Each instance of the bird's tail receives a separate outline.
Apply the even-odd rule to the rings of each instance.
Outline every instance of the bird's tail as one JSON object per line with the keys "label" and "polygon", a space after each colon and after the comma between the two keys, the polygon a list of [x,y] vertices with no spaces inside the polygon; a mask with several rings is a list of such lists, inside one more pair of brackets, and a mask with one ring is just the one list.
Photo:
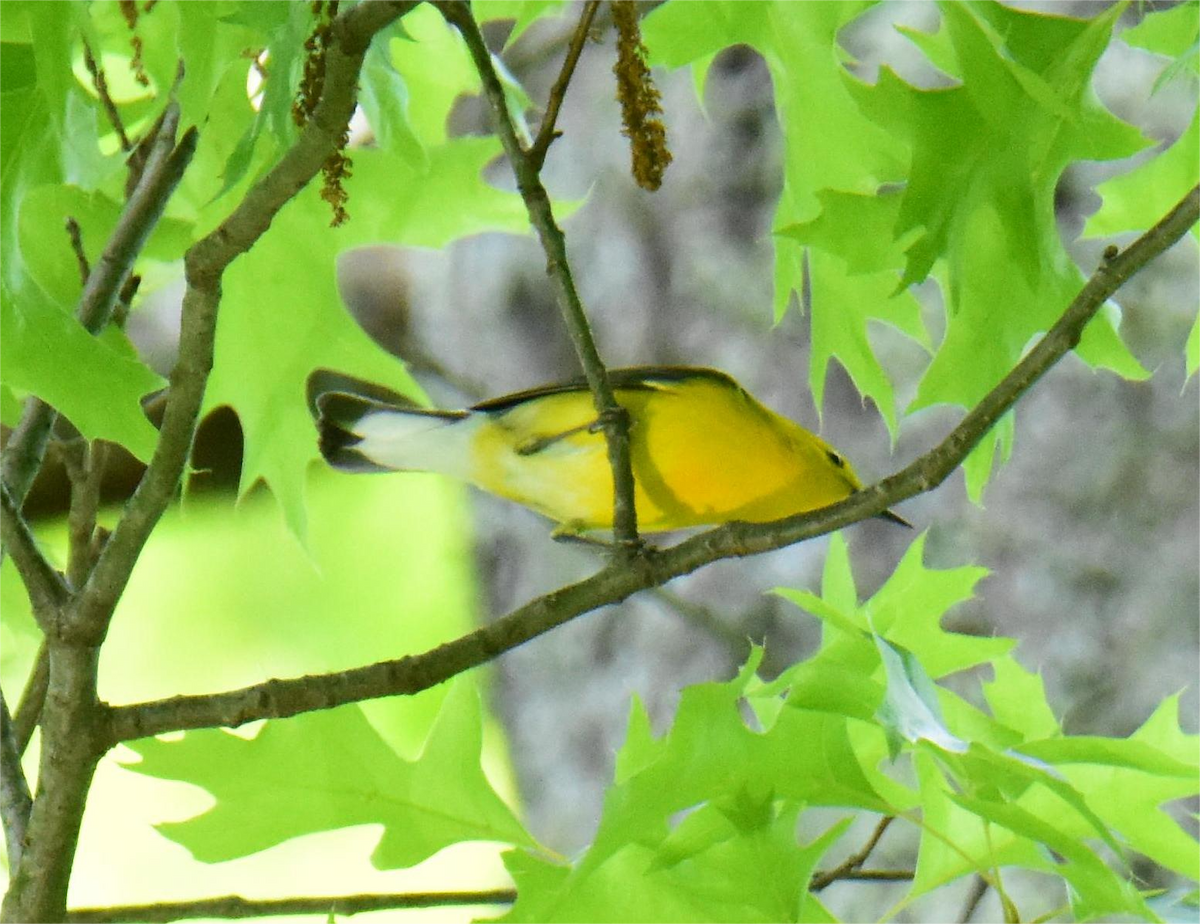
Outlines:
{"label": "bird's tail", "polygon": [[307,385],[308,405],[318,427],[320,453],[332,467],[349,472],[375,472],[405,470],[434,471],[463,477],[469,462],[469,431],[461,425],[471,418],[470,412],[434,410],[420,407],[409,398],[381,386],[328,370],[317,370],[310,375]]}

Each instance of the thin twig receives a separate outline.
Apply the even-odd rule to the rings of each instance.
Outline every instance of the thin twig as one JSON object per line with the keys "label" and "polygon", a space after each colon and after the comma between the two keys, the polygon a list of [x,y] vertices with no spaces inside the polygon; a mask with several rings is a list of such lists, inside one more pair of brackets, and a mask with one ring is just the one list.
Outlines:
{"label": "thin twig", "polygon": [[[911,881],[916,877],[912,869],[855,869],[841,874],[836,878],[841,881],[884,882]],[[827,875],[826,873],[818,872],[814,878]]]}
{"label": "thin twig", "polygon": [[977,874],[973,879],[959,918],[960,924],[968,924],[973,916],[979,904],[987,892],[990,886],[989,881]]}
{"label": "thin twig", "polygon": [[194,150],[197,139],[195,129],[186,130],[177,148],[175,142],[179,124],[180,112],[178,104],[172,100],[165,109],[160,128],[152,143],[151,152],[137,185],[127,202],[107,244],[89,275],[77,311],[77,318],[90,333],[97,333],[107,324],[122,288],[149,235],[156,226],[168,199],[178,184]]}
{"label": "thin twig", "polygon": [[16,744],[12,719],[5,699],[0,691],[0,821],[2,821],[10,868],[14,867],[19,863],[24,847],[25,836],[32,804],[32,800],[21,762],[21,756]]}
{"label": "thin twig", "polygon": [[462,0],[445,0],[436,4],[446,20],[460,32],[480,76],[496,130],[513,169],[519,190],[548,260],[548,272],[555,284],[558,304],[585,375],[599,419],[603,425],[614,488],[613,531],[619,547],[632,554],[643,548],[638,535],[629,440],[629,415],[616,400],[605,366],[599,354],[570,270],[564,236],[555,221],[547,192],[541,182],[537,167],[522,146],[509,114],[503,88],[493,66],[490,53],[468,4]]}
{"label": "thin twig", "polygon": [[28,678],[14,717],[14,733],[18,753],[24,755],[38,722],[45,699],[48,680],[48,645],[43,637],[36,654],[33,667]]}
{"label": "thin twig", "polygon": [[481,664],[584,613],[620,601],[638,591],[660,585],[720,559],[752,555],[774,550],[874,517],[894,504],[937,487],[962,461],[983,436],[1034,382],[1077,343],[1082,330],[1109,297],[1135,272],[1183,236],[1200,216],[1200,189],[1193,189],[1166,217],[1123,252],[1103,264],[1056,323],[1003,381],[937,446],[894,475],[830,507],[767,524],[729,523],[685,540],[672,548],[648,553],[625,562],[615,562],[590,577],[539,598],[473,632],[424,653],[335,673],[267,682],[228,692],[178,697],[111,709],[109,730],[113,742],[193,728],[235,726],[259,719],[279,718],[385,696],[418,693]]}
{"label": "thin twig", "polygon": [[88,44],[85,40],[83,44],[85,65],[92,78],[98,97],[111,125],[116,133],[122,150],[128,152],[132,150],[132,145],[126,133],[124,125],[117,108],[110,95],[104,71],[96,61]]}
{"label": "thin twig", "polygon": [[68,514],[68,551],[67,582],[75,590],[84,584],[95,562],[97,550],[94,540],[104,462],[106,452],[104,444],[98,441],[88,443],[82,436],[61,445],[61,454],[71,487]]}
{"label": "thin twig", "polygon": [[862,849],[849,857],[834,869],[814,875],[810,887],[810,891],[815,892],[822,890],[832,883],[839,880],[849,878],[854,874],[861,872],[860,868],[868,858],[889,826],[894,820],[894,816],[885,816],[880,821]]}
{"label": "thin twig", "polygon": [[579,23],[571,39],[561,70],[549,94],[545,114],[537,136],[530,147],[527,155],[534,170],[540,172],[543,166],[548,149],[555,139],[562,134],[556,130],[557,117],[574,71],[583,49],[589,37],[592,24],[601,0],[589,0],[584,5]]}
{"label": "thin twig", "polygon": [[34,615],[43,631],[48,634],[58,630],[61,611],[69,596],[68,588],[59,574],[49,563],[38,548],[32,532],[6,486],[0,484],[0,533],[4,547],[18,571],[26,588]]}
{"label": "thin twig", "polygon": [[200,900],[126,906],[83,908],[68,911],[66,919],[71,924],[157,924],[189,918],[212,918],[235,919],[264,916],[302,914],[334,916],[347,916],[369,911],[455,906],[512,904],[516,899],[516,892],[510,888],[474,891],[346,895],[273,899],[248,899],[235,895]]}
{"label": "thin twig", "polygon": [[82,239],[82,232],[77,220],[72,216],[68,216],[65,221],[65,226],[77,263],[82,284],[86,285],[90,271],[89,265]]}

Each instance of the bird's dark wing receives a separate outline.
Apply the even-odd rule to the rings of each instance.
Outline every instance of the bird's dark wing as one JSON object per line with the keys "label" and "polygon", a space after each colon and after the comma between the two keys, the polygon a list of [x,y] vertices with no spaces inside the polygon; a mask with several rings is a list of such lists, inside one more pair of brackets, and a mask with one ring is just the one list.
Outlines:
{"label": "bird's dark wing", "polygon": [[[641,366],[608,370],[609,383],[614,389],[629,390],[651,390],[659,383],[679,382],[697,378],[708,378],[726,387],[741,389],[734,379],[721,371],[703,367],[673,366]],[[486,400],[472,406],[472,410],[491,412],[503,412],[523,403],[546,396],[587,390],[588,386],[585,378],[579,377],[563,382],[549,384]]]}

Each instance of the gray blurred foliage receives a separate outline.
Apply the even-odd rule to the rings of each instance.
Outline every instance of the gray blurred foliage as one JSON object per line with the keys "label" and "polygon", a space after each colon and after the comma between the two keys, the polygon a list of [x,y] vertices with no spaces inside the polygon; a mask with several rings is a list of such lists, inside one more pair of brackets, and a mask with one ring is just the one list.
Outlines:
{"label": "gray blurred foliage", "polygon": [[[1018,405],[1014,457],[995,474],[980,508],[967,501],[961,475],[899,509],[921,530],[929,530],[927,565],[940,568],[978,562],[992,570],[974,600],[950,614],[948,628],[1018,638],[1018,659],[1044,674],[1051,701],[1069,731],[1125,735],[1140,725],[1162,697],[1184,688],[1184,728],[1196,729],[1200,530],[1200,435],[1195,378],[1185,384],[1182,348],[1197,307],[1197,249],[1190,238],[1124,288],[1122,332],[1153,378],[1130,383],[1067,358]],[[808,318],[795,309],[773,327],[771,221],[781,182],[781,144],[767,68],[751,49],[731,48],[715,59],[701,109],[688,72],[656,73],[674,159],[659,193],[644,193],[632,183],[611,73],[613,38],[587,47],[567,97],[544,177],[554,196],[587,201],[564,225],[576,280],[608,365],[686,363],[724,368],[769,405],[817,431],[846,453],[866,481],[886,475],[936,443],[961,412],[937,408],[904,420],[894,452],[881,417],[833,363],[820,418],[807,392]],[[816,647],[818,622],[768,593],[774,586],[817,587],[827,542],[818,540],[750,560],[720,563],[653,593],[581,618],[499,659],[493,701],[511,736],[511,750],[531,828],[545,843],[568,854],[589,843],[625,728],[631,693],[643,698],[658,729],[666,729],[682,686],[730,675],[752,639],[767,646],[765,673],[775,672]],[[449,406],[579,374],[546,277],[544,256],[533,238],[491,234],[459,241],[439,253],[379,247],[344,255],[338,274],[346,304],[378,341],[412,363],[436,403]],[[515,505],[474,493],[482,613],[493,617],[596,568],[595,552],[550,541],[550,523]],[[1156,139],[1171,142],[1185,129],[1197,89],[1185,79],[1149,95],[1161,61],[1115,42],[1101,61],[1095,88],[1106,105]],[[864,79],[873,80],[881,60],[921,86],[940,80],[892,24],[935,27],[933,5],[888,3],[860,18],[842,37]],[[570,6],[564,18],[537,24],[503,56],[535,101],[545,99],[579,10]],[[1084,218],[1100,204],[1091,187],[1130,164],[1079,164],[1059,184],[1060,226],[1085,274],[1095,268],[1105,241],[1075,242]],[[877,520],[848,531],[861,598],[881,585],[916,534]],[[878,325],[872,340],[895,379],[901,408],[912,395],[927,358],[921,347]],[[876,916],[903,893],[902,886],[840,884],[825,896]],[[481,103],[462,99],[450,122],[455,134],[489,131]],[[912,865],[915,842],[890,834],[871,865]],[[935,344],[943,327],[938,291],[928,283],[920,289]],[[1106,4],[1058,4],[1055,13],[1089,16]],[[507,164],[496,162],[489,177],[505,189],[514,187]],[[948,905],[922,914],[957,912],[957,891]],[[978,676],[958,686],[976,699]],[[499,49],[507,28],[486,30]],[[849,895],[874,888],[870,906]]]}

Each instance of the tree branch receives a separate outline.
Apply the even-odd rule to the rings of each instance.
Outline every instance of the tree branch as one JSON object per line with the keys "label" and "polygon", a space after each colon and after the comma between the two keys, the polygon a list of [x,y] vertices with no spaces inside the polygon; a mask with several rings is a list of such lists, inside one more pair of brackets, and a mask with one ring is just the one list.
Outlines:
{"label": "tree branch", "polygon": [[42,733],[37,792],[33,802],[20,862],[15,867],[0,913],[4,921],[61,921],[65,912],[66,894],[86,798],[95,768],[106,747],[102,734],[104,716],[96,697],[97,647],[81,646],[48,635],[50,680],[41,720]]}
{"label": "tree branch", "polygon": [[6,701],[0,691],[0,819],[3,825],[9,868],[16,868],[23,852],[26,831],[32,804],[32,800],[21,763],[21,756],[16,743],[12,721]]}
{"label": "tree branch", "polygon": [[488,904],[512,904],[516,899],[516,892],[510,888],[474,891],[351,895],[273,899],[248,899],[235,895],[199,900],[101,908],[83,908],[69,911],[65,920],[71,924],[157,924],[189,918],[218,918],[233,919],[277,915],[308,914],[332,916],[347,916],[368,911]]}
{"label": "tree branch", "polygon": [[18,753],[23,755],[33,735],[44,703],[49,671],[49,651],[44,637],[39,646],[33,666],[17,706],[17,712],[13,718],[14,732]]}
{"label": "tree branch", "polygon": [[535,171],[541,172],[550,145],[562,134],[555,129],[558,115],[570,81],[587,40],[601,0],[586,0],[577,28],[572,37],[560,72],[549,93],[546,111],[538,133],[528,151],[528,158]]}
{"label": "tree branch", "polygon": [[480,76],[496,130],[515,174],[518,188],[548,260],[547,269],[555,285],[558,304],[585,375],[599,419],[603,425],[614,488],[613,531],[619,546],[630,552],[642,547],[638,537],[629,441],[629,416],[615,398],[606,369],[597,349],[570,270],[563,233],[556,224],[548,195],[540,179],[538,166],[531,155],[523,149],[509,115],[505,96],[482,35],[466,0],[446,0],[435,4],[448,22],[461,33]]}
{"label": "tree branch", "polygon": [[126,133],[124,125],[118,110],[110,95],[105,74],[102,67],[97,63],[86,40],[83,43],[85,65],[91,77],[99,99],[107,117],[118,138],[121,148],[125,152],[130,152],[133,147]]}
{"label": "tree branch", "polygon": [[[237,919],[262,916],[308,914],[347,916],[370,911],[474,905],[511,904],[517,900],[517,892],[511,888],[474,891],[346,895],[273,899],[248,899],[235,895],[196,900],[124,906],[81,908],[68,911],[66,917],[67,924],[166,924],[173,921],[195,918]],[[906,881],[914,878],[912,870],[853,870],[838,878],[862,881]]]}
{"label": "tree branch", "polygon": [[820,891],[836,881],[849,878],[863,872],[860,868],[866,861],[890,825],[894,820],[894,816],[885,816],[879,822],[864,847],[833,869],[816,874],[812,879],[809,888],[811,892]]}
{"label": "tree branch", "polygon": [[1200,186],[1192,190],[1165,218],[1122,253],[1109,256],[1047,334],[939,445],[894,475],[834,505],[779,521],[755,524],[732,522],[699,534],[663,551],[647,552],[626,562],[614,562],[590,577],[547,594],[477,630],[427,652],[336,673],[270,681],[222,693],[178,697],[110,709],[109,735],[111,743],[173,731],[207,727],[234,727],[253,720],[284,717],[384,696],[415,694],[489,660],[590,610],[617,603],[639,590],[660,585],[720,559],[763,553],[839,529],[878,514],[894,504],[937,487],[962,461],[983,436],[1032,384],[1077,343],[1082,331],[1101,306],[1135,272],[1178,240],[1200,218]]}
{"label": "tree branch", "polygon": [[0,482],[0,538],[6,551],[10,554],[28,593],[34,615],[43,631],[48,635],[57,630],[62,608],[68,599],[68,589],[62,578],[41,553],[29,527],[7,487]]}
{"label": "tree branch", "polygon": [[969,924],[978,906],[990,887],[990,883],[983,876],[977,875],[973,878],[958,919],[963,924]]}

